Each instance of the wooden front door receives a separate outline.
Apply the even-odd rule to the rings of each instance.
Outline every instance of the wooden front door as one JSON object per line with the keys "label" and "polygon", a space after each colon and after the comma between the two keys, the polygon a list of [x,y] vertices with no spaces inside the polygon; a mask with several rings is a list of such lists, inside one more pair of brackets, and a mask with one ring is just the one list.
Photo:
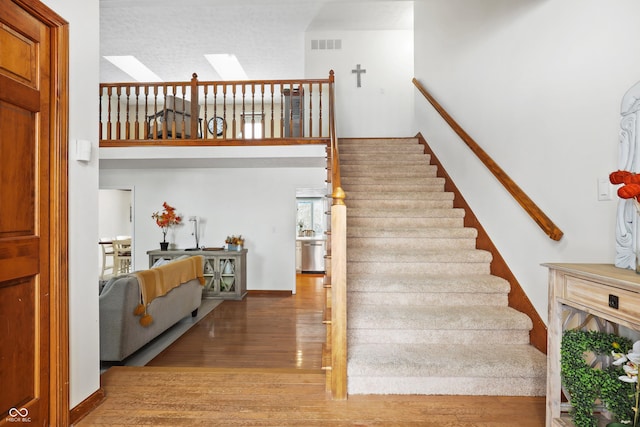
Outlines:
{"label": "wooden front door", "polygon": [[58,42],[55,30],[43,18],[49,11],[32,1],[0,0],[0,129],[0,425],[55,425],[56,411],[50,406],[60,404],[58,367],[53,364],[60,360],[60,339],[58,306],[60,289],[67,286],[53,281],[60,276],[53,265],[60,260],[61,246],[66,246],[66,239],[60,239],[59,229],[54,220],[67,220],[59,217],[57,194],[60,183],[60,167],[56,165],[62,153],[56,148],[60,142],[58,101],[53,95],[58,89],[57,75],[60,71],[56,58]]}

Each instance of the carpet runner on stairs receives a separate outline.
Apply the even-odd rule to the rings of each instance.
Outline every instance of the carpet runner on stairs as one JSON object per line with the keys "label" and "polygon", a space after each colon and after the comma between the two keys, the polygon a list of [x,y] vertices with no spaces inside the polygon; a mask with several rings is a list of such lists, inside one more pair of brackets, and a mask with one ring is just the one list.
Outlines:
{"label": "carpet runner on stairs", "polygon": [[453,208],[453,194],[444,192],[444,183],[416,138],[394,138],[390,139],[340,139],[340,154],[342,186],[347,195],[348,345],[348,393],[353,394],[433,394],[539,396],[544,394],[546,386],[546,356],[529,344],[530,318],[508,306],[509,282],[490,274],[491,254],[475,248],[476,230],[463,227],[464,210]]}

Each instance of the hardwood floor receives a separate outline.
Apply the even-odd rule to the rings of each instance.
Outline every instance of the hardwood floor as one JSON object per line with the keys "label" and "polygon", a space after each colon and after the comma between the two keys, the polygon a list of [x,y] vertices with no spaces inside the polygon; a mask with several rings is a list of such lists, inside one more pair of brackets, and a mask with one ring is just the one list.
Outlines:
{"label": "hardwood floor", "polygon": [[239,368],[243,367],[317,369],[321,369],[322,344],[325,338],[325,328],[322,322],[324,292],[321,276],[298,275],[296,295],[250,295],[241,301],[225,301],[210,314],[193,327],[177,341],[151,361],[147,366],[182,367],[219,367]]}
{"label": "hardwood floor", "polygon": [[478,396],[352,395],[345,401],[333,401],[327,398],[324,388],[324,374],[320,367],[321,344],[324,338],[324,328],[321,322],[323,298],[322,278],[303,275],[298,277],[298,292],[292,296],[250,295],[243,301],[225,301],[198,324],[144,367],[112,367],[102,377],[102,384],[107,397],[101,405],[79,422],[77,426],[310,426],[500,426],[536,427],[544,425],[545,398]]}

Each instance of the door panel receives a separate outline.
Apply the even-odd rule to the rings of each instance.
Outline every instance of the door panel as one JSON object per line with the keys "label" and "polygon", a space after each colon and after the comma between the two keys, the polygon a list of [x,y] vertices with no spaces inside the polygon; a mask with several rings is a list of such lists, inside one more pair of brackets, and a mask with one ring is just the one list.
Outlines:
{"label": "door panel", "polygon": [[50,340],[49,226],[49,164],[50,48],[48,27],[12,1],[0,0],[0,65],[0,337],[0,426],[26,420],[37,425],[48,425],[49,404]]}

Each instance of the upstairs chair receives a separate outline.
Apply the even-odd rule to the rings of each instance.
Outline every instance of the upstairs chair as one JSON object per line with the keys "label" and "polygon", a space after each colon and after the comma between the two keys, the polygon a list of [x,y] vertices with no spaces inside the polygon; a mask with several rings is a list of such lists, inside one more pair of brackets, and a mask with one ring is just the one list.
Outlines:
{"label": "upstairs chair", "polygon": [[105,281],[105,276],[108,272],[111,275],[115,274],[114,266],[115,266],[114,258],[113,239],[111,238],[101,238],[99,242],[102,254],[102,267],[100,279],[101,281]]}
{"label": "upstairs chair", "polygon": [[125,274],[131,272],[131,238],[125,238],[121,239],[117,239],[113,240],[114,262],[114,275]]}

